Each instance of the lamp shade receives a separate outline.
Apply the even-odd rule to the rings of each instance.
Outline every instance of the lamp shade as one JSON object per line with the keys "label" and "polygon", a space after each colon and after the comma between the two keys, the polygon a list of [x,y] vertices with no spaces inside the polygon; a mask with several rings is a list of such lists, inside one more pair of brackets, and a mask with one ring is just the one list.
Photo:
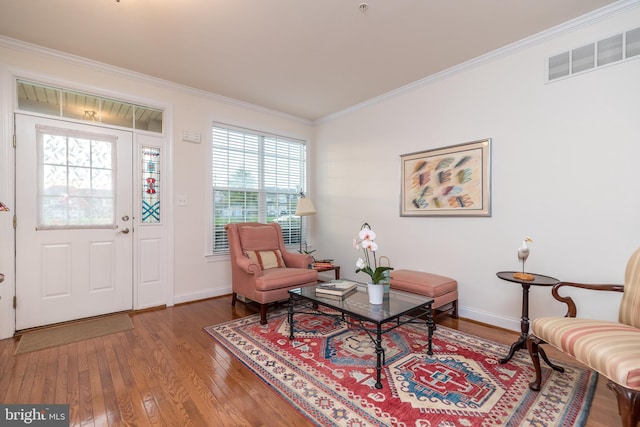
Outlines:
{"label": "lamp shade", "polygon": [[305,197],[299,197],[296,210],[295,215],[300,216],[307,216],[316,214],[316,210],[311,200]]}

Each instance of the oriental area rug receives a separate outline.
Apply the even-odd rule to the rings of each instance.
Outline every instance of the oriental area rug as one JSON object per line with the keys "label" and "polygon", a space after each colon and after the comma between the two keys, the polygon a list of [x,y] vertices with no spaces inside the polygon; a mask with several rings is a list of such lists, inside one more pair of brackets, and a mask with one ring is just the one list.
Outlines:
{"label": "oriental area rug", "polygon": [[384,335],[386,363],[383,370],[382,389],[375,389],[376,363],[375,347],[368,334],[333,318],[311,314],[295,314],[295,340],[290,340],[286,311],[281,311],[269,315],[269,324],[261,326],[257,315],[203,328],[215,339],[312,422],[321,426],[359,427],[364,426],[460,427],[485,426],[583,426],[586,422],[597,380],[597,374],[576,365],[564,363],[565,373],[558,373],[543,365],[543,379],[541,392],[530,391],[527,384],[533,379],[534,371],[527,351],[520,351],[505,365],[497,362],[508,353],[510,347],[438,325],[433,337],[433,356],[426,355],[427,330],[425,325],[409,324],[399,327]]}

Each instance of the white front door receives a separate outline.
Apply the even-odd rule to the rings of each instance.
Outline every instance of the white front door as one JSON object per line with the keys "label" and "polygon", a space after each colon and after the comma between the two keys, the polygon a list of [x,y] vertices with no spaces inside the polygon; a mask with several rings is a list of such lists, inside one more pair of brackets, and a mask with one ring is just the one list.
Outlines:
{"label": "white front door", "polygon": [[108,128],[16,114],[16,330],[131,309],[133,302],[133,267],[132,156],[133,148],[132,133]]}

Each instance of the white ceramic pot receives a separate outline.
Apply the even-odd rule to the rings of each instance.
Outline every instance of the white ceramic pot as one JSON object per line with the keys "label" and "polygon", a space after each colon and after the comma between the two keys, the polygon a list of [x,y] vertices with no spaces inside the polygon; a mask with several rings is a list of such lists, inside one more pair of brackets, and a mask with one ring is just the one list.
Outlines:
{"label": "white ceramic pot", "polygon": [[378,305],[383,303],[384,292],[384,288],[383,284],[378,284],[368,283],[367,286],[368,289],[369,303],[374,305]]}

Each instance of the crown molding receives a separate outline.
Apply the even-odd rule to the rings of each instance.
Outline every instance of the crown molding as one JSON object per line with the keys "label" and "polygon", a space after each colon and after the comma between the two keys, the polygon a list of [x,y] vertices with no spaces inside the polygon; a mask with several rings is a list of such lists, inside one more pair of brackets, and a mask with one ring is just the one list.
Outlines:
{"label": "crown molding", "polygon": [[311,120],[235,99],[214,93],[198,89],[166,80],[107,64],[79,56],[56,50],[0,35],[0,47],[3,47],[40,56],[63,61],[101,71],[115,75],[135,80],[141,80],[162,87],[175,90],[219,102],[254,111],[263,113],[308,125],[314,124]]}
{"label": "crown molding", "polygon": [[47,48],[0,35],[0,46],[41,56],[64,61],[99,70],[116,75],[157,85],[234,106],[309,125],[315,125],[327,122],[350,113],[391,98],[428,85],[509,55],[555,37],[601,21],[639,6],[640,0],[621,0],[612,4],[599,9],[493,51],[416,81],[336,112],[315,120],[311,120],[221,95],[165,80],[82,57]]}
{"label": "crown molding", "polygon": [[408,84],[352,106],[318,119],[312,122],[316,125],[331,121],[345,115],[394,97],[429,85],[439,81],[507,56],[558,36],[607,19],[640,6],[640,0],[622,0],[571,20],[493,51],[424,78]]}

